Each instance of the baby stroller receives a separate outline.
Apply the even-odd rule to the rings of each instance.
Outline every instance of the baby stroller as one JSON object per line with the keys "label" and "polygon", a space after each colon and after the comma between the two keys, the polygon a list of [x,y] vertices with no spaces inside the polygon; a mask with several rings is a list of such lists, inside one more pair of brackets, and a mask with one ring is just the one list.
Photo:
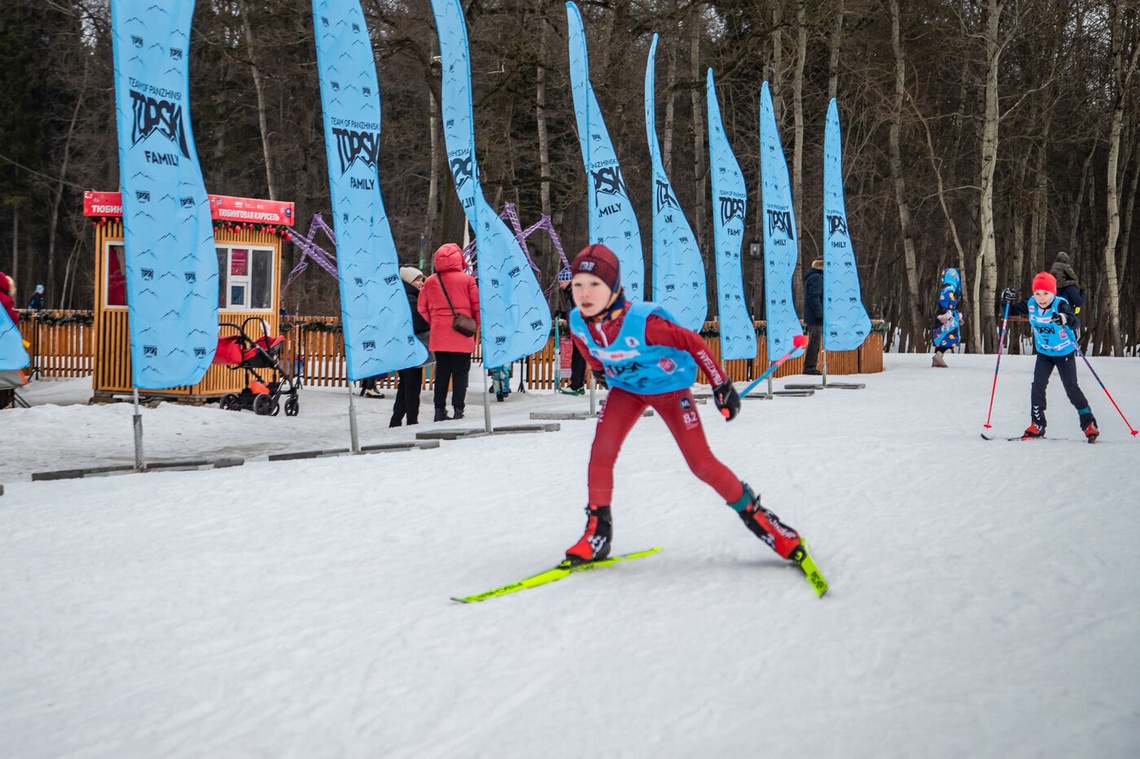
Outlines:
{"label": "baby stroller", "polygon": [[[245,370],[247,386],[239,393],[228,393],[222,396],[219,402],[219,408],[237,411],[250,408],[258,415],[277,416],[281,410],[280,401],[282,395],[286,396],[284,407],[286,416],[296,416],[299,412],[299,401],[297,395],[300,383],[285,373],[278,362],[284,342],[283,336],[270,336],[267,321],[258,317],[249,317],[241,325],[222,322],[219,326],[235,330],[237,334],[220,337],[213,364],[232,364],[232,368]],[[255,339],[251,337],[246,327],[252,322],[260,322],[262,335]],[[272,376],[269,380],[258,373],[259,368]]]}

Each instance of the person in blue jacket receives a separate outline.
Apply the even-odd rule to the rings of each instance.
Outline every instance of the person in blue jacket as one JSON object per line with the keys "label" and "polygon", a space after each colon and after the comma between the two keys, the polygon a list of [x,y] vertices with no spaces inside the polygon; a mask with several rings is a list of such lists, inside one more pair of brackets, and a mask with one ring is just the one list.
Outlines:
{"label": "person in blue jacket", "polygon": [[933,323],[932,340],[935,351],[932,361],[932,367],[948,368],[943,355],[960,343],[961,315],[959,309],[962,292],[959,271],[954,268],[947,268],[942,270],[942,284],[938,300],[939,310]]}
{"label": "person in blue jacket", "polygon": [[1040,272],[1033,279],[1033,297],[1021,302],[1012,288],[1006,288],[1002,294],[1002,300],[1009,305],[1009,315],[1023,315],[1028,317],[1037,353],[1031,392],[1031,423],[1023,434],[1023,438],[1040,438],[1045,436],[1046,424],[1046,388],[1055,367],[1069,399],[1078,413],[1080,426],[1089,442],[1094,442],[1099,434],[1096,421],[1089,404],[1077,381],[1076,370],[1076,356],[1078,348],[1074,332],[1079,328],[1079,321],[1067,300],[1057,296],[1057,281],[1049,272]]}

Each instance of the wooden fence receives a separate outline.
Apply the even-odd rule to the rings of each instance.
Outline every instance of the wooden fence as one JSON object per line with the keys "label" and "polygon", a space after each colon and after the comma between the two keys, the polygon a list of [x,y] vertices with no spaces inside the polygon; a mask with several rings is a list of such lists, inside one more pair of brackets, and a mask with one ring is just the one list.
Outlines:
{"label": "wooden fence", "polygon": [[79,377],[92,375],[94,370],[95,340],[90,311],[46,310],[38,313],[23,311],[19,327],[24,340],[29,346],[28,351],[33,360],[28,375],[43,377]]}
{"label": "wooden fence", "polygon": [[[30,347],[33,372],[41,378],[91,376],[95,370],[95,337],[89,311],[43,311],[38,318],[26,311],[18,327]],[[287,374],[299,374],[306,386],[343,387],[347,384],[342,334],[339,330],[339,319],[332,317],[295,317],[283,318],[283,333],[287,339],[278,363]],[[858,350],[828,353],[826,357],[828,375],[877,373],[883,370],[883,334],[874,331]],[[555,364],[555,341],[551,338],[542,349],[514,365],[513,385],[524,382],[528,388],[551,389],[558,383],[559,371]],[[758,338],[758,356],[751,360],[731,360],[723,363],[733,381],[750,381],[768,367],[766,339]],[[777,378],[802,373],[803,358],[787,361],[773,376]],[[719,338],[712,336],[705,339],[717,359],[721,358]],[[397,378],[394,373],[377,383],[382,387],[394,388]],[[433,387],[433,373],[431,365],[425,369],[425,390]],[[481,363],[481,349],[477,340],[474,362]],[[705,328],[714,329],[716,324],[710,321]]]}
{"label": "wooden fence", "polygon": [[[346,386],[345,362],[342,336],[338,329],[339,319],[324,317],[291,317],[282,362],[292,372],[299,371],[306,386]],[[826,353],[828,375],[841,375],[882,372],[883,334],[874,331],[858,350]],[[555,364],[555,345],[552,337],[542,349],[514,365],[513,383],[517,385],[521,380],[528,388],[551,389],[558,384],[559,371]],[[758,338],[758,356],[751,360],[732,360],[723,363],[733,381],[748,381],[762,373],[768,366],[766,339]],[[773,376],[777,378],[802,373],[803,357],[786,362]],[[705,339],[716,358],[721,358],[719,337],[712,336]],[[377,383],[380,387],[395,388],[398,377],[394,373]],[[425,388],[432,387],[432,367],[425,368]],[[477,340],[473,361],[481,364],[481,344]],[[716,322],[707,322],[706,329],[716,328]],[[764,322],[757,322],[759,328]]]}

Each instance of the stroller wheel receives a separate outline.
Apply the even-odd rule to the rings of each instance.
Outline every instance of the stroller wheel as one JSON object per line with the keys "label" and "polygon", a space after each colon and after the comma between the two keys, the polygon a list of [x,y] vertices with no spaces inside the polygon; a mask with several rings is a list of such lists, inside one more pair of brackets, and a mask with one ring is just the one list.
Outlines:
{"label": "stroller wheel", "polygon": [[279,400],[280,399],[274,398],[269,414],[274,417],[279,415],[281,408]]}
{"label": "stroller wheel", "polygon": [[237,395],[233,393],[227,393],[221,397],[219,404],[219,408],[223,410],[231,410],[240,411],[241,409],[240,403]]}
{"label": "stroller wheel", "polygon": [[262,394],[255,397],[253,404],[253,411],[258,415],[271,415],[273,408],[273,401],[269,395]]}
{"label": "stroller wheel", "polygon": [[286,416],[297,416],[299,412],[299,401],[294,395],[293,397],[287,398],[285,404],[284,408]]}

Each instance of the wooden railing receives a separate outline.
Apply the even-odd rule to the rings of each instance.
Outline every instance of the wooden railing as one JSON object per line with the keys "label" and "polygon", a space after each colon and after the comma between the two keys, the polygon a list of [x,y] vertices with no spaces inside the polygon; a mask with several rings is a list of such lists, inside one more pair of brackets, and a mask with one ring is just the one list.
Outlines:
{"label": "wooden railing", "polygon": [[94,369],[95,343],[90,311],[46,310],[38,313],[23,310],[19,328],[32,359],[29,375],[43,377],[75,377],[90,376]]}
{"label": "wooden railing", "polygon": [[[286,345],[281,362],[292,371],[299,370],[305,384],[313,386],[346,386],[342,335],[337,329],[339,319],[327,317],[291,317],[291,327],[286,333]],[[829,376],[882,372],[883,334],[874,331],[858,350],[826,353],[827,369]],[[518,372],[522,372],[522,381],[530,388],[551,389],[558,384],[559,371],[555,364],[555,345],[552,337],[542,349],[514,365],[514,384],[519,382]],[[753,360],[731,360],[723,363],[733,381],[749,381],[768,368],[766,340],[761,335],[758,340],[758,354]],[[786,362],[773,376],[777,378],[802,373],[803,357]],[[705,338],[715,357],[721,359],[719,338],[714,336]],[[398,379],[393,373],[377,383],[380,387],[394,388]],[[482,361],[480,341],[476,341],[473,361],[478,364]],[[432,367],[425,368],[425,387],[432,387]],[[705,328],[712,329],[717,324],[708,321]],[[764,322],[757,322],[759,328]]]}
{"label": "wooden railing", "polygon": [[[38,319],[26,311],[19,326],[33,358],[32,368],[41,377],[70,377],[91,376],[95,371],[95,329],[82,320],[92,312],[76,311],[44,311]],[[279,360],[282,370],[289,374],[300,374],[304,386],[343,387],[347,384],[343,338],[336,317],[294,317],[282,319],[285,345]],[[882,372],[883,368],[883,334],[874,331],[858,350],[828,353],[826,357],[828,375]],[[513,385],[523,381],[530,388],[551,389],[558,383],[559,369],[555,365],[555,341],[551,338],[541,350],[514,364]],[[761,373],[769,366],[765,340],[762,335],[758,340],[758,356],[751,360],[731,360],[723,363],[733,381],[749,381]],[[777,378],[802,373],[803,358],[786,361],[773,376]],[[129,373],[129,351],[123,351],[123,366],[102,366],[100,373],[116,377]],[[721,358],[719,337],[705,338],[715,357]],[[396,373],[377,382],[381,387],[394,388],[397,380]],[[432,387],[433,373],[431,365],[425,369],[425,390]],[[477,340],[473,361],[481,364],[481,348]],[[224,372],[225,367],[212,367],[211,372]],[[712,330],[716,323],[710,322],[705,326]]]}

